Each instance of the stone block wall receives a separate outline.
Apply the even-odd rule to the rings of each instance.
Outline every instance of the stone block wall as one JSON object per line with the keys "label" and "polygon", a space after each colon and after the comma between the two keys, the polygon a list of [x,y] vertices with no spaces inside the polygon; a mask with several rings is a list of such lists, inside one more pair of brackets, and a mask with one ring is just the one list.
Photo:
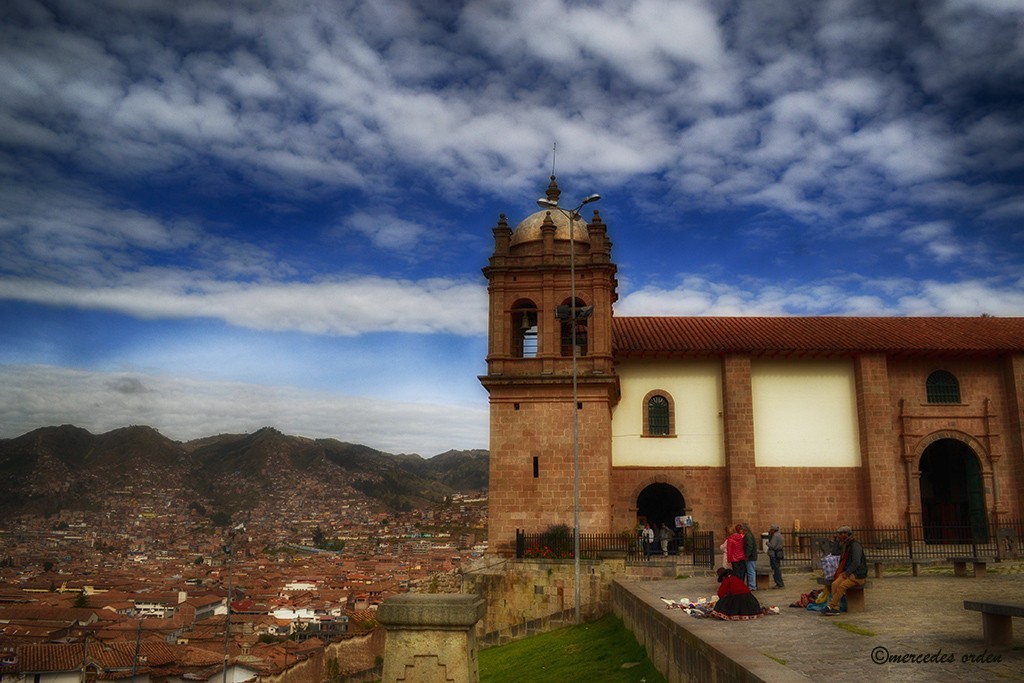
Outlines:
{"label": "stone block wall", "polygon": [[617,581],[612,590],[612,609],[645,650],[650,661],[669,683],[703,683],[709,681],[737,683],[788,683],[807,679],[757,653],[752,653],[739,646],[711,646],[670,616],[665,610],[653,607]]}
{"label": "stone block wall", "polygon": [[[555,525],[574,526],[574,466],[572,401],[566,399],[563,385],[543,386],[517,390],[515,397],[497,399],[498,390],[493,388],[491,397],[490,472],[488,537],[490,549],[509,553],[517,528],[539,533]],[[605,532],[610,524],[610,462],[611,432],[606,388],[582,385],[579,390],[579,469],[581,494],[580,515],[581,529]]]}
{"label": "stone block wall", "polygon": [[[636,498],[645,486],[658,482],[671,484],[682,493],[687,507],[702,531],[714,531],[719,540],[726,526],[747,521],[755,531],[766,530],[769,524],[776,523],[787,529],[797,520],[802,528],[831,528],[844,523],[853,526],[870,525],[871,515],[864,474],[861,468],[759,468],[749,488],[739,493],[745,500],[743,506],[734,506],[728,495],[727,468],[697,467],[677,468],[614,468],[612,478],[614,520],[615,530],[635,528]],[[744,517],[741,510],[758,509],[756,514]],[[904,484],[895,484],[899,490],[905,490]]]}
{"label": "stone block wall", "polygon": [[[480,644],[500,644],[575,623],[575,568],[573,560],[543,562],[502,558],[487,555],[474,565],[466,567],[463,576],[463,593],[474,593],[486,599],[486,615],[477,626]],[[614,578],[626,575],[625,561],[621,559],[607,559],[599,561],[581,561],[581,619],[586,622],[600,617],[610,611],[611,589]],[[666,569],[675,573],[674,565]]]}

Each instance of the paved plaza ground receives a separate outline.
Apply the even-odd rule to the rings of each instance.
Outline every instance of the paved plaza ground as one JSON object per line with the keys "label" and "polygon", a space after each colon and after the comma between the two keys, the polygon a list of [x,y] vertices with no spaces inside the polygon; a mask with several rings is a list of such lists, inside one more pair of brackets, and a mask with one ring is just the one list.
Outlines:
{"label": "paved plaza ground", "polygon": [[[659,598],[692,599],[714,596],[718,583],[711,573],[681,579],[629,582],[629,590],[665,612],[712,647],[735,653],[739,647],[745,661],[764,662],[768,680],[911,681],[1024,681],[1024,619],[1014,619],[1014,640],[1008,648],[985,648],[980,613],[963,609],[963,600],[982,599],[1024,604],[1024,563],[991,565],[985,577],[954,577],[951,567],[925,570],[919,577],[888,571],[883,579],[870,578],[871,586],[866,591],[866,611],[830,617],[788,605],[818,586],[812,573],[787,573],[785,589],[762,590],[756,594],[763,606],[778,605],[782,614],[745,622],[726,622],[692,617],[680,610],[666,608]],[[893,657],[917,661],[896,662]]]}

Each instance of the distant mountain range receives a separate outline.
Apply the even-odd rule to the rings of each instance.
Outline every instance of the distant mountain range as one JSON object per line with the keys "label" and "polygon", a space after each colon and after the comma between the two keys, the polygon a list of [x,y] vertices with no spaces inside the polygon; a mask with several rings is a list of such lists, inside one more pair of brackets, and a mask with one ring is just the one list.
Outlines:
{"label": "distant mountain range", "polygon": [[135,495],[150,489],[169,492],[189,505],[201,506],[206,514],[232,515],[288,492],[304,491],[339,499],[364,496],[383,510],[401,511],[441,501],[448,495],[487,490],[489,456],[487,450],[449,451],[427,459],[415,454],[388,454],[365,446],[328,439],[313,439],[285,435],[270,426],[250,434],[224,434],[183,442],[171,440],[149,426],[132,426],[97,435],[73,425],[40,428],[13,439],[0,439],[0,516],[15,514],[52,514],[62,510],[105,508],[104,502],[127,491]]}

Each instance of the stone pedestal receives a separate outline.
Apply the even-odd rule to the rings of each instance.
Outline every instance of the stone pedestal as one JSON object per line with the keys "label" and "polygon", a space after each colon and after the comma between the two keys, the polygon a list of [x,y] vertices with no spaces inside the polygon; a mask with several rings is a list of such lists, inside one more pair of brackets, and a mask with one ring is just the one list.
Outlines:
{"label": "stone pedestal", "polygon": [[486,601],[477,595],[421,594],[402,594],[387,599],[378,608],[377,619],[387,630],[383,670],[382,683],[476,683],[479,679],[475,625],[486,613]]}

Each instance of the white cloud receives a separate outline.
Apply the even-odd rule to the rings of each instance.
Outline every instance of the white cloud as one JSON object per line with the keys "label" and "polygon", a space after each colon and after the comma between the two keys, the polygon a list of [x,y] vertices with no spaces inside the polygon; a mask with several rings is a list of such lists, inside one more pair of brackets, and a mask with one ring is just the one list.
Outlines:
{"label": "white cloud", "polygon": [[487,405],[425,404],[389,400],[385,401],[287,387],[218,382],[131,373],[88,372],[48,366],[0,365],[0,438],[10,438],[44,426],[71,423],[98,434],[130,424],[148,424],[174,440],[187,440],[220,433],[253,431],[271,425],[286,433],[314,438],[332,438],[366,445],[391,453],[418,453],[427,457],[452,449],[487,448]]}
{"label": "white cloud", "polygon": [[907,279],[892,280],[882,279],[875,280],[851,276],[815,282],[777,284],[749,278],[735,284],[714,281],[691,275],[683,277],[678,286],[671,289],[648,287],[624,294],[615,306],[615,314],[626,316],[652,315],[795,316],[799,315],[914,316],[930,315],[975,316],[985,313],[1000,316],[1019,316],[1024,307],[1024,294],[1019,280],[972,280],[956,283],[941,283],[933,280],[918,282]]}
{"label": "white cloud", "polygon": [[956,283],[947,283],[928,281],[921,283],[917,292],[900,298],[899,306],[910,315],[976,315],[985,314],[1010,317],[1019,316],[1024,308],[1024,293],[1020,288],[1021,283],[1017,282],[1014,289],[980,280],[970,280]]}
{"label": "white cloud", "polygon": [[[916,57],[930,89],[967,86],[993,62],[1004,75],[1021,65],[1024,49],[1000,29],[998,49],[975,36],[1011,11],[996,2],[937,4],[917,16],[913,7],[874,12],[857,3],[740,3],[727,14],[712,2],[608,1],[580,5],[550,0],[502,5],[483,3],[441,8],[405,3],[353,7],[322,2],[155,6],[110,4],[102,17],[77,12],[75,19],[85,30],[73,33],[40,16],[18,29],[6,29],[6,71],[17,95],[0,107],[5,132],[34,150],[60,149],[108,174],[200,167],[208,154],[248,180],[270,188],[302,188],[305,192],[357,187],[373,192],[378,174],[428,170],[451,197],[535,173],[553,138],[564,147],[563,168],[623,179],[635,174],[662,173],[695,198],[714,187],[712,202],[762,202],[810,220],[860,210],[867,198],[892,198],[894,190],[989,164],[1000,141],[1020,140],[1024,126],[1013,112],[997,112],[964,130],[948,126],[944,107],[920,107],[912,76],[898,68],[878,68],[903,50]],[[942,52],[915,51],[924,21],[937,34]],[[216,46],[199,38],[212,32],[221,37]]]}
{"label": "white cloud", "polygon": [[[854,0],[646,0],[342,3],[320,0],[46,3],[18,0],[0,33],[0,298],[58,308],[111,311],[148,320],[214,319],[238,328],[342,336],[354,345],[376,332],[478,340],[485,333],[487,298],[478,269],[486,260],[491,218],[468,227],[463,206],[513,198],[531,205],[558,141],[558,177],[630,200],[601,203],[619,263],[645,234],[662,253],[623,272],[620,315],[1020,313],[1021,190],[1018,171],[1024,158],[1024,115],[1017,95],[1024,66],[1020,5],[1004,0],[949,0],[930,3],[865,3]],[[143,376],[80,380],[131,416],[167,386]],[[667,282],[650,263],[673,272],[680,253],[697,258],[691,275]],[[221,399],[235,390],[198,388],[215,396],[199,406],[237,421]],[[204,418],[170,401],[160,407],[182,424]],[[914,282],[906,272],[944,273],[950,282]],[[272,416],[270,406],[283,392],[263,394],[254,414]],[[687,228],[698,223],[723,236],[693,239]],[[326,421],[331,417],[296,394],[295,402]],[[743,263],[732,261],[733,239],[742,240]],[[54,382],[77,386],[75,378],[51,373]],[[738,268],[751,277],[722,275]],[[252,427],[277,421],[261,416]]]}
{"label": "white cloud", "polygon": [[486,332],[487,307],[486,288],[481,284],[440,278],[415,281],[391,280],[374,276],[310,283],[238,283],[192,279],[185,273],[158,272],[160,282],[148,282],[145,274],[138,278],[125,278],[119,285],[88,288],[28,279],[0,279],[0,299],[41,304],[113,311],[143,318],[212,318],[249,329],[349,336],[382,331],[412,333],[451,333],[461,335],[476,335]]}
{"label": "white cloud", "polygon": [[953,235],[951,223],[941,221],[931,223],[915,225],[906,229],[901,233],[900,238],[909,243],[917,246],[924,250],[939,263],[946,262],[960,255],[963,250]]}

